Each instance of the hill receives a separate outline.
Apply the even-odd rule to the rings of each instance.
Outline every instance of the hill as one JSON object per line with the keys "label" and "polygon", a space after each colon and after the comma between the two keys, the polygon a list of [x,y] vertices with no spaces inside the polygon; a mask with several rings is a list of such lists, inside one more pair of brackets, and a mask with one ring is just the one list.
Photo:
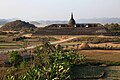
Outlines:
{"label": "hill", "polygon": [[8,20],[4,19],[0,19],[0,25],[2,25],[8,22]]}
{"label": "hill", "polygon": [[32,21],[29,23],[36,25],[40,25],[42,24],[36,21]]}
{"label": "hill", "polygon": [[2,31],[14,31],[27,30],[35,29],[37,27],[35,26],[34,25],[29,23],[29,22],[22,21],[20,20],[15,20],[17,21],[9,22],[7,23],[0,28]]}
{"label": "hill", "polygon": [[45,20],[47,21],[43,20],[39,20],[41,21],[33,21],[29,22],[37,26],[38,27],[44,27],[51,24],[67,24],[67,21],[54,20]]}

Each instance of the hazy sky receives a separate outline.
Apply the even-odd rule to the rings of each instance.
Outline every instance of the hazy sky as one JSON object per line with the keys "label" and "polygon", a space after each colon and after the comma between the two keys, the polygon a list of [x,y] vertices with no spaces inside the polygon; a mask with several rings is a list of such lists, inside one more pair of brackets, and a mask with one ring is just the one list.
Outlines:
{"label": "hazy sky", "polygon": [[120,17],[120,0],[0,0],[0,18],[4,19],[7,18],[17,18],[25,20],[27,19],[30,20],[65,20],[69,19],[70,13],[73,12],[74,14],[75,19],[88,18],[93,18],[110,17]]}

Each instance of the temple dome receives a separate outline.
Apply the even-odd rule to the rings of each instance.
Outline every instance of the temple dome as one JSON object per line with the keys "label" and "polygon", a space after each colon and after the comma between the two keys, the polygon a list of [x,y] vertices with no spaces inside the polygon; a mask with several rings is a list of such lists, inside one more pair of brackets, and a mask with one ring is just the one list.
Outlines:
{"label": "temple dome", "polygon": [[73,13],[71,13],[71,18],[68,23],[68,26],[71,27],[75,27],[76,23],[73,17]]}

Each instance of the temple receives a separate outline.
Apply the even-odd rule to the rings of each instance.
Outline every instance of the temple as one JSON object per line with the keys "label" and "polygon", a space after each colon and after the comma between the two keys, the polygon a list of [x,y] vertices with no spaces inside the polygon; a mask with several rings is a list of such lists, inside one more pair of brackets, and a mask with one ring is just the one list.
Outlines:
{"label": "temple", "polygon": [[107,34],[107,29],[99,23],[76,23],[72,12],[71,15],[70,19],[67,24],[54,24],[48,25],[43,28],[38,29],[35,33],[37,35],[100,35],[103,34],[101,35],[105,34],[103,35]]}
{"label": "temple", "polygon": [[67,24],[52,24],[45,27],[97,27],[101,25],[98,23],[85,23],[77,24],[75,21],[74,16],[73,18],[73,13],[71,13],[71,17]]}

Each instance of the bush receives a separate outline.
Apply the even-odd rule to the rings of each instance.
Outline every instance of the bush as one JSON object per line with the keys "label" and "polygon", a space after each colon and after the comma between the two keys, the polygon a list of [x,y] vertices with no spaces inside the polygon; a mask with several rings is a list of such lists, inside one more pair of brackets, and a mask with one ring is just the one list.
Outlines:
{"label": "bush", "polygon": [[[71,67],[72,69],[73,65],[78,64],[84,62],[85,58],[84,56],[75,54],[74,51],[65,52],[65,53],[56,49],[56,48],[48,43],[46,43],[42,46],[38,47],[37,48],[34,52],[35,52],[34,61],[33,60],[34,65],[31,65],[30,69],[24,74],[22,76],[20,75],[12,75],[8,77],[13,78],[10,80],[68,80],[72,79],[71,76]],[[16,61],[16,58],[15,59]]]}
{"label": "bush", "polygon": [[9,61],[12,65],[16,67],[16,66],[20,65],[20,64],[23,60],[21,55],[18,54],[20,53],[16,51],[13,51],[8,53],[9,55]]}
{"label": "bush", "polygon": [[18,38],[13,38],[13,41],[20,41],[28,38],[24,37],[16,37]]}
{"label": "bush", "polygon": [[28,62],[26,61],[22,61],[20,64],[20,68],[22,68],[26,67]]}

